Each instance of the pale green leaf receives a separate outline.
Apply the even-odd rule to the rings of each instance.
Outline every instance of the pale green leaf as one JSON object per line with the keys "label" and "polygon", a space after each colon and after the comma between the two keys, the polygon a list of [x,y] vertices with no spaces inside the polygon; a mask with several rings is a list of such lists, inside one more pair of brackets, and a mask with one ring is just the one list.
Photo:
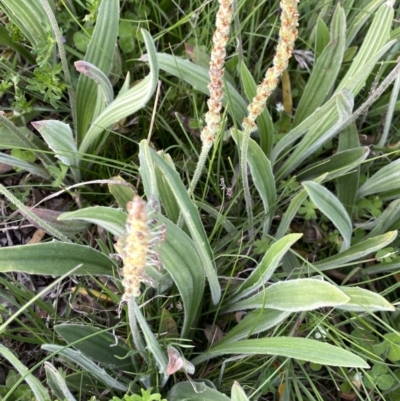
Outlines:
{"label": "pale green leaf", "polygon": [[1,344],[0,345],[0,355],[10,363],[21,375],[29,386],[38,401],[47,401],[51,399],[49,394],[45,387],[41,383],[29,370],[15,355],[11,350]]}
{"label": "pale green leaf", "polygon": [[338,307],[340,309],[349,311],[364,312],[391,311],[395,311],[394,306],[389,303],[386,299],[377,293],[358,287],[340,287],[343,292],[350,297],[350,300],[345,304]]}
{"label": "pale green leaf", "polygon": [[58,399],[66,401],[76,401],[76,400],[70,391],[64,378],[56,368],[49,362],[44,362],[44,366],[46,374],[46,382],[50,387],[53,393]]}
{"label": "pale green leaf", "polygon": [[[142,32],[149,58],[150,73],[141,81],[122,95],[118,95],[112,103],[93,121],[82,142],[79,148],[80,153],[84,153],[96,143],[104,142],[107,135],[104,135],[104,131],[108,129],[113,124],[143,108],[151,98],[156,88],[158,80],[158,70],[157,59],[155,51],[155,46],[152,38],[148,32],[142,29]],[[103,132],[103,137],[99,137]]]}
{"label": "pale green leaf", "polygon": [[71,168],[76,182],[80,182],[80,172],[77,168],[79,161],[76,144],[73,135],[72,131],[69,125],[57,120],[43,120],[41,121],[31,122],[34,127],[41,135],[49,147],[54,152],[56,157],[62,161],[66,165]]}
{"label": "pale green leaf", "polygon": [[359,189],[357,193],[357,198],[362,198],[372,194],[374,194],[392,190],[400,188],[400,158],[386,165],[380,169],[362,185]]}
{"label": "pale green leaf", "polygon": [[112,276],[116,267],[108,257],[88,246],[52,241],[54,242],[0,248],[0,258],[1,262],[0,269],[0,273],[13,272],[22,272],[30,274],[48,275],[57,276],[66,274],[76,267],[83,265],[74,271],[74,275],[101,275]]}
{"label": "pale green leaf", "polygon": [[123,210],[100,206],[95,206],[64,213],[57,218],[62,221],[65,220],[70,221],[77,220],[81,220],[95,224],[105,229],[118,237],[126,236],[126,231],[125,226],[127,215]]}
{"label": "pale green leaf", "polygon": [[319,261],[314,263],[314,266],[320,271],[324,271],[332,269],[336,269],[345,266],[350,262],[364,258],[381,249],[388,245],[396,239],[397,235],[397,231],[392,231],[382,235],[372,238],[366,240],[351,247],[343,252],[328,258]]}
{"label": "pale green leaf", "polygon": [[57,345],[49,344],[43,344],[41,348],[49,352],[53,353],[66,359],[81,367],[85,371],[91,374],[98,380],[103,383],[110,388],[126,392],[129,389],[125,385],[119,382],[111,376],[103,369],[101,368],[95,363],[85,356],[79,351],[77,351]]}
{"label": "pale green leaf", "polygon": [[248,397],[246,395],[244,391],[240,385],[237,381],[235,381],[232,387],[231,397],[231,401],[250,401]]}
{"label": "pale green leaf", "polygon": [[[195,89],[209,96],[209,91],[207,87],[210,81],[208,70],[187,60],[164,53],[157,53],[157,57],[159,68],[174,76],[178,77],[189,84]],[[246,103],[236,89],[228,82],[224,82],[224,88],[223,92],[224,96],[222,102],[225,108],[229,102],[228,113],[240,124],[247,113],[247,107]],[[147,55],[142,57],[142,60],[147,60]]]}
{"label": "pale green leaf", "polygon": [[264,290],[244,300],[229,304],[224,313],[241,310],[267,308],[290,312],[296,312],[314,310],[323,307],[333,307],[347,303],[350,298],[337,287],[325,281],[309,278],[311,279],[298,279],[278,282],[270,286]]}
{"label": "pale green leaf", "polygon": [[330,366],[353,367],[368,368],[369,366],[362,358],[346,350],[333,345],[306,338],[290,337],[273,337],[271,338],[251,339],[238,341],[231,343],[217,344],[208,351],[194,358],[191,362],[195,365],[215,357],[225,355],[275,355]]}
{"label": "pale green leaf", "polygon": [[152,159],[156,168],[159,168],[163,175],[164,179],[168,184],[179,206],[184,219],[189,230],[193,241],[200,257],[206,275],[208,280],[214,305],[217,305],[221,296],[221,289],[218,280],[215,265],[213,261],[213,254],[197,209],[189,197],[186,189],[183,184],[179,174],[154,151],[149,146],[147,141],[143,140],[140,144],[140,151]]}
{"label": "pale green leaf", "polygon": [[230,398],[214,389],[207,386],[203,383],[189,382],[180,382],[172,387],[167,396],[167,401],[230,401]]}
{"label": "pale green leaf", "polygon": [[341,251],[343,251],[349,248],[351,244],[352,228],[352,222],[345,208],[335,196],[323,186],[315,182],[309,181],[302,183],[312,201],[318,208],[336,227],[342,235],[343,241]]}
{"label": "pale green leaf", "polygon": [[232,299],[228,301],[230,305],[235,304],[235,302],[255,292],[267,284],[278,266],[282,258],[290,248],[298,239],[302,237],[302,234],[289,234],[272,244],[261,261],[235,293]]}

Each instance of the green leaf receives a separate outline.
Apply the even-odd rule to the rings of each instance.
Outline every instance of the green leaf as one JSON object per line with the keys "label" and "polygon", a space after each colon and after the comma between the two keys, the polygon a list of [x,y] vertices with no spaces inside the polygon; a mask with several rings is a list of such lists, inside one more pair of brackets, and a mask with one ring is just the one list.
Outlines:
{"label": "green leaf", "polygon": [[[265,155],[268,155],[272,149],[274,133],[275,130],[272,119],[269,113],[266,107],[256,121],[258,130],[260,137],[260,147],[262,151]],[[249,102],[251,102],[256,94],[257,85],[251,73],[243,61],[240,65],[241,78],[246,95]],[[236,132],[238,130],[232,130]]]}
{"label": "green leaf", "polygon": [[333,194],[321,185],[312,181],[308,181],[302,183],[312,201],[325,216],[329,218],[339,231],[341,233],[343,240],[341,251],[343,251],[349,248],[351,244],[352,228],[352,222],[345,208]]}
{"label": "green leaf", "polygon": [[318,17],[315,33],[315,61],[317,61],[321,55],[323,51],[328,45],[330,41],[330,35],[329,28],[321,17]]}
{"label": "green leaf", "polygon": [[187,338],[190,330],[193,326],[202,302],[205,284],[205,276],[200,257],[192,240],[177,226],[163,216],[159,215],[156,218],[161,222],[166,225],[166,239],[160,245],[160,257],[164,267],[171,276],[179,291],[183,305],[184,315],[184,322],[181,331],[181,338]]}
{"label": "green leaf", "polygon": [[267,308],[290,312],[295,312],[313,310],[323,307],[334,307],[345,304],[349,301],[349,297],[337,287],[324,281],[316,279],[294,279],[296,280],[281,281],[273,284],[264,290],[244,300],[235,303],[231,303],[224,311],[224,313],[241,310]]}
{"label": "green leaf", "polygon": [[231,401],[250,401],[248,397],[246,395],[244,391],[240,385],[237,381],[235,381],[232,387],[231,397]]}
{"label": "green leaf", "polygon": [[46,374],[46,379],[47,383],[50,387],[53,393],[57,398],[61,400],[72,401],[76,401],[72,394],[68,388],[67,384],[64,378],[56,368],[52,364],[48,362],[44,362],[44,366]]}
{"label": "green leaf", "polygon": [[333,345],[306,338],[286,337],[273,337],[267,338],[243,340],[232,343],[225,343],[220,345],[216,345],[208,351],[193,359],[192,363],[196,365],[202,362],[218,356],[230,354],[235,355],[274,355],[331,366],[351,367],[368,368],[369,366],[362,358],[346,350]]}
{"label": "green leaf", "polygon": [[131,360],[128,356],[130,349],[121,341],[117,341],[115,336],[98,328],[86,325],[72,324],[61,324],[54,327],[58,335],[62,337],[66,342],[91,359],[114,369],[130,371],[134,369]]}
{"label": "green leaf", "polygon": [[126,235],[125,225],[127,216],[126,212],[121,210],[108,207],[99,206],[95,206],[64,213],[58,217],[59,220],[66,221],[82,220],[88,222],[98,225],[113,234],[119,237]]}
{"label": "green leaf", "polygon": [[34,127],[41,135],[47,144],[54,152],[56,157],[62,161],[66,165],[70,167],[76,182],[80,182],[81,177],[80,172],[77,168],[79,161],[76,144],[73,135],[72,131],[69,125],[57,120],[43,120],[41,121],[31,122]]}
{"label": "green leaf", "polygon": [[[108,184],[109,191],[114,197],[120,207],[125,210],[128,202],[132,201],[136,193],[131,184],[130,184],[121,177],[117,176],[111,179],[115,182]],[[118,182],[121,182],[122,185],[119,185]]]}
{"label": "green leaf", "polygon": [[208,279],[214,305],[217,305],[221,296],[221,289],[218,280],[215,266],[213,260],[213,254],[197,209],[189,197],[178,173],[173,169],[154,151],[150,149],[147,141],[143,140],[140,144],[140,152],[146,157],[151,157],[156,168],[159,168],[163,175],[164,179],[168,184],[179,206],[184,219],[189,230],[193,241],[200,257],[206,275]]}
{"label": "green leaf", "polygon": [[4,26],[0,25],[0,43],[8,47],[9,47],[19,54],[24,58],[31,64],[35,64],[35,59],[29,51],[23,46],[19,44],[14,42]]}
{"label": "green leaf", "polygon": [[7,15],[7,16],[18,28],[28,40],[32,44],[33,48],[37,48],[43,45],[43,40],[47,37],[49,22],[46,14],[40,2],[41,1],[21,0],[17,1],[13,0],[1,0],[0,5],[2,9]]}
{"label": "green leaf", "polygon": [[235,293],[232,299],[227,302],[232,305],[237,301],[255,292],[267,284],[278,266],[282,258],[290,248],[298,239],[302,237],[302,234],[290,234],[272,244],[261,261]]}
{"label": "green leaf", "polygon": [[346,304],[338,306],[339,309],[350,311],[363,312],[390,311],[395,311],[394,305],[392,305],[384,298],[380,295],[376,293],[362,288],[356,287],[340,287],[345,294],[351,298]]}
{"label": "green leaf", "polygon": [[167,396],[168,401],[221,401],[230,401],[229,397],[221,393],[216,390],[206,386],[204,383],[188,382],[182,382],[173,386],[169,392]]}
{"label": "green leaf", "polygon": [[383,167],[376,173],[365,182],[359,189],[357,193],[357,199],[362,198],[372,194],[374,194],[400,188],[400,158],[388,164]]}
{"label": "green leaf", "polygon": [[119,382],[109,375],[107,372],[85,356],[79,351],[75,351],[71,349],[66,348],[62,346],[50,344],[44,344],[40,347],[47,351],[63,357],[69,361],[74,363],[81,367],[85,371],[91,374],[98,380],[103,383],[110,388],[126,392],[129,389],[125,385]]}
{"label": "green leaf", "polygon": [[50,275],[55,276],[66,274],[76,267],[83,265],[74,271],[73,275],[102,275],[113,276],[114,263],[108,257],[88,246],[53,241],[49,243],[43,243],[0,248],[0,258],[2,262],[0,268],[0,272],[4,273],[9,272],[22,272],[30,274]]}
{"label": "green leaf", "polygon": [[351,149],[336,153],[327,159],[319,161],[310,166],[308,166],[301,172],[296,177],[299,181],[308,180],[327,173],[325,180],[327,181],[336,178],[344,176],[348,171],[357,168],[368,156],[370,152],[369,147],[358,147],[360,148]]}
{"label": "green leaf", "polygon": [[45,387],[41,383],[28,369],[25,365],[21,363],[17,357],[6,347],[0,344],[0,355],[10,363],[21,375],[27,383],[38,401],[47,401],[51,399],[49,394]]}
{"label": "green leaf", "polygon": [[[270,161],[269,161],[258,144],[253,140],[249,138],[247,157],[247,162],[250,168],[251,175],[253,179],[253,182],[261,198],[264,207],[265,219],[263,225],[263,233],[265,234],[269,232],[270,225],[273,216],[276,203],[276,191],[275,180]],[[241,149],[243,141],[243,133],[237,130],[231,130],[232,136],[236,143]]]}
{"label": "green leaf", "polygon": [[[124,93],[117,96],[113,102],[103,111],[100,114],[91,125],[84,138],[79,148],[79,152],[83,154],[97,143],[104,142],[106,135],[99,139],[102,133],[115,123],[139,110],[145,106],[152,96],[156,88],[158,80],[158,68],[154,42],[147,30],[141,29],[149,57],[150,73],[141,81],[133,87]],[[95,146],[97,149],[100,145]]]}
{"label": "green leaf", "polygon": [[351,247],[345,251],[336,255],[314,263],[314,266],[320,271],[325,271],[331,269],[336,269],[340,267],[346,266],[349,262],[353,261],[358,260],[371,254],[383,248],[394,241],[397,236],[397,231],[391,231],[382,235],[372,238],[366,240]]}
{"label": "green leaf", "polygon": [[315,64],[311,75],[304,90],[297,109],[293,123],[293,127],[297,125],[311,114],[318,107],[322,105],[334,86],[336,79],[341,67],[345,49],[346,31],[346,20],[344,11],[339,3],[332,18],[329,44],[325,47],[322,53],[318,58]]}
{"label": "green leaf", "polygon": [[[100,5],[96,19],[96,25],[85,55],[84,61],[91,63],[104,73],[107,77],[111,70],[115,48],[117,41],[120,9],[119,11],[119,0],[103,0]],[[78,143],[81,143],[86,135],[91,122],[96,119],[101,111],[103,111],[104,107],[98,107],[102,100],[98,98],[98,86],[94,81],[83,75],[80,75],[77,88],[77,106],[78,128]]]}
{"label": "green leaf", "polygon": [[252,311],[245,316],[243,320],[226,334],[218,343],[219,344],[226,342],[232,342],[269,330],[285,320],[290,316],[291,312],[281,311],[263,308]]}
{"label": "green leaf", "polygon": [[[159,68],[174,76],[179,78],[186,82],[195,89],[209,96],[209,91],[207,87],[210,81],[208,70],[187,60],[164,53],[157,53],[157,57]],[[237,123],[241,123],[247,114],[247,107],[246,103],[236,89],[228,82],[224,82],[224,86],[222,103],[225,108],[229,102],[228,112]],[[147,60],[147,56],[145,57],[142,56],[141,60]]]}
{"label": "green leaf", "polygon": [[0,153],[0,163],[2,163],[18,168],[22,170],[27,171],[32,174],[48,180],[50,177],[49,173],[45,169],[41,167],[36,164],[28,162],[4,153]]}

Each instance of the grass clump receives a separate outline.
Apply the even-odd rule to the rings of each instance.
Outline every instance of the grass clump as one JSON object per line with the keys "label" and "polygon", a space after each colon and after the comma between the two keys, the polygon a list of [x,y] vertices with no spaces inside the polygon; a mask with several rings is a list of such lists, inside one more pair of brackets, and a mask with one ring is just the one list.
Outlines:
{"label": "grass clump", "polygon": [[[0,354],[18,374],[2,388],[2,399],[135,400],[268,400],[361,399],[395,401],[399,398],[400,366],[397,302],[399,260],[397,230],[399,222],[398,97],[399,66],[396,51],[398,13],[392,1],[342,3],[283,0],[279,2],[220,1],[211,3],[160,1],[14,1],[0,0],[3,25],[0,30],[3,111],[0,115],[0,161],[4,167],[0,191],[4,197],[4,247],[0,248],[2,316]],[[30,224],[15,231],[19,218]]]}

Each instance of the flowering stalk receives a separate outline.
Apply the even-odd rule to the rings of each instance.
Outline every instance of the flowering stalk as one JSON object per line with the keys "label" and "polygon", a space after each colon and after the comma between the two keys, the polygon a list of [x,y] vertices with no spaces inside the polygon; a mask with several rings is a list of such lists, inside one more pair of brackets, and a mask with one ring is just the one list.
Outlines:
{"label": "flowering stalk", "polygon": [[216,18],[216,29],[213,36],[213,47],[211,52],[211,56],[209,72],[210,80],[208,87],[210,93],[210,97],[207,102],[208,107],[208,111],[205,116],[206,124],[203,128],[201,134],[202,147],[196,169],[189,188],[189,194],[192,194],[203,170],[208,154],[215,140],[215,138],[220,128],[221,120],[221,115],[223,92],[223,82],[224,68],[226,53],[226,49],[233,12],[232,6],[233,0],[219,0],[220,6]]}
{"label": "flowering stalk", "polygon": [[253,218],[251,199],[247,173],[247,160],[248,146],[250,135],[256,128],[256,119],[262,113],[266,106],[266,102],[268,98],[278,85],[279,78],[287,67],[288,63],[293,51],[294,43],[297,37],[297,33],[298,19],[297,4],[300,0],[281,0],[280,6],[282,10],[281,17],[281,25],[279,33],[279,39],[276,52],[273,61],[273,66],[267,70],[264,80],[257,88],[256,94],[252,101],[248,107],[248,115],[243,121],[242,125],[243,129],[243,138],[240,157],[241,171],[246,207],[247,214],[251,225]]}
{"label": "flowering stalk", "polygon": [[138,297],[140,294],[140,286],[141,282],[149,282],[149,278],[146,277],[145,270],[147,266],[154,265],[158,266],[160,263],[157,252],[154,248],[163,238],[163,232],[155,232],[151,226],[149,216],[147,204],[138,195],[133,200],[127,204],[127,208],[128,214],[126,224],[127,235],[120,238],[115,246],[116,250],[121,256],[123,260],[123,279],[122,283],[125,290],[122,300],[126,302],[132,297]]}

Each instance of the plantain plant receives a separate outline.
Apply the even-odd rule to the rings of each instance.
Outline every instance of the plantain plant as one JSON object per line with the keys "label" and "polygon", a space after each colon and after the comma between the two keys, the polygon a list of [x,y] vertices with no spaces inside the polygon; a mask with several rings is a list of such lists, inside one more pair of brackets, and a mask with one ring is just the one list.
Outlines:
{"label": "plantain plant", "polygon": [[[146,63],[149,73],[132,87],[129,73],[115,96],[111,78],[119,27],[119,0],[101,0],[95,23],[83,59],[74,63],[80,77],[75,81],[54,11],[58,5],[48,0],[15,2],[0,0],[0,7],[34,49],[43,48],[43,38],[52,37],[54,44],[40,60],[44,66],[54,65],[59,55],[64,81],[68,88],[69,117],[63,121],[47,119],[31,123],[41,137],[36,137],[4,115],[0,115],[0,143],[3,149],[30,149],[41,163],[26,161],[2,152],[0,160],[48,181],[61,178],[62,186],[79,186],[93,164],[93,157],[104,147],[111,128],[126,117],[143,109],[156,92],[160,73],[183,81],[195,91],[209,96],[198,161],[189,180],[180,173],[181,166],[166,150],[156,150],[148,138],[139,142],[139,163],[140,191],[119,176],[104,180],[113,199],[110,206],[88,206],[51,218],[27,207],[3,185],[0,190],[28,219],[56,239],[49,242],[0,249],[1,271],[58,276],[108,277],[117,292],[102,287],[108,300],[119,306],[126,323],[104,328],[68,322],[53,327],[59,341],[40,345],[50,356],[61,358],[67,367],[78,366],[82,376],[71,378],[48,361],[43,362],[48,385],[57,398],[73,400],[77,377],[89,388],[109,389],[119,395],[151,388],[168,394],[167,400],[229,400],[220,388],[228,364],[250,357],[266,359],[268,368],[279,365],[269,380],[281,375],[283,383],[306,363],[363,372],[379,360],[378,354],[362,352],[362,347],[349,348],[341,330],[323,331],[325,321],[339,314],[349,320],[395,309],[391,302],[375,291],[345,283],[351,278],[364,278],[398,269],[398,261],[390,259],[359,270],[358,265],[396,241],[399,217],[398,198],[400,189],[398,152],[387,146],[387,134],[397,103],[399,67],[394,50],[399,33],[391,29],[394,17],[392,1],[365,2],[357,14],[338,3],[329,19],[323,6],[312,33],[316,59],[294,112],[291,107],[287,68],[297,34],[298,17],[297,0],[283,0],[277,52],[263,82],[259,86],[243,59],[237,62],[238,86],[223,74],[231,18],[241,18],[240,8],[235,15],[233,1],[220,0],[209,67],[157,50],[149,31],[140,30],[146,52],[137,63]],[[395,80],[382,137],[374,150],[360,144],[356,119],[365,114]],[[210,207],[198,187],[206,174],[207,180],[223,166],[218,154],[228,144],[235,150],[237,167],[232,169],[237,186],[222,184],[221,209]],[[314,258],[302,251],[308,240],[294,228],[304,209],[309,220],[308,229],[319,231],[317,222],[331,231],[332,248]],[[1,345],[0,352],[24,378],[39,401],[49,399],[48,391],[7,348]],[[357,200],[376,195],[386,203],[382,213],[366,221],[356,221]],[[90,224],[95,224],[110,233],[108,244],[98,239],[97,246],[83,245],[77,237]],[[278,122],[265,104],[282,76],[284,113]],[[259,399],[261,390],[245,392],[237,381],[229,381],[232,401]],[[321,150],[333,138],[338,142],[336,152],[326,157]],[[374,89],[362,101],[358,96],[364,87],[371,85],[371,74],[376,74]],[[358,31],[365,30],[365,38],[359,49],[351,48]],[[23,312],[22,308],[1,325],[2,333]],[[287,386],[281,394],[293,400],[298,389]],[[205,183],[201,190],[210,195],[216,187]],[[211,366],[220,373],[207,378],[206,368]],[[31,57],[14,44],[14,50],[27,58]],[[223,325],[227,333],[218,336],[218,326]],[[211,324],[204,330],[203,319]],[[205,223],[215,222],[215,230]],[[369,177],[367,167],[375,171]]]}

